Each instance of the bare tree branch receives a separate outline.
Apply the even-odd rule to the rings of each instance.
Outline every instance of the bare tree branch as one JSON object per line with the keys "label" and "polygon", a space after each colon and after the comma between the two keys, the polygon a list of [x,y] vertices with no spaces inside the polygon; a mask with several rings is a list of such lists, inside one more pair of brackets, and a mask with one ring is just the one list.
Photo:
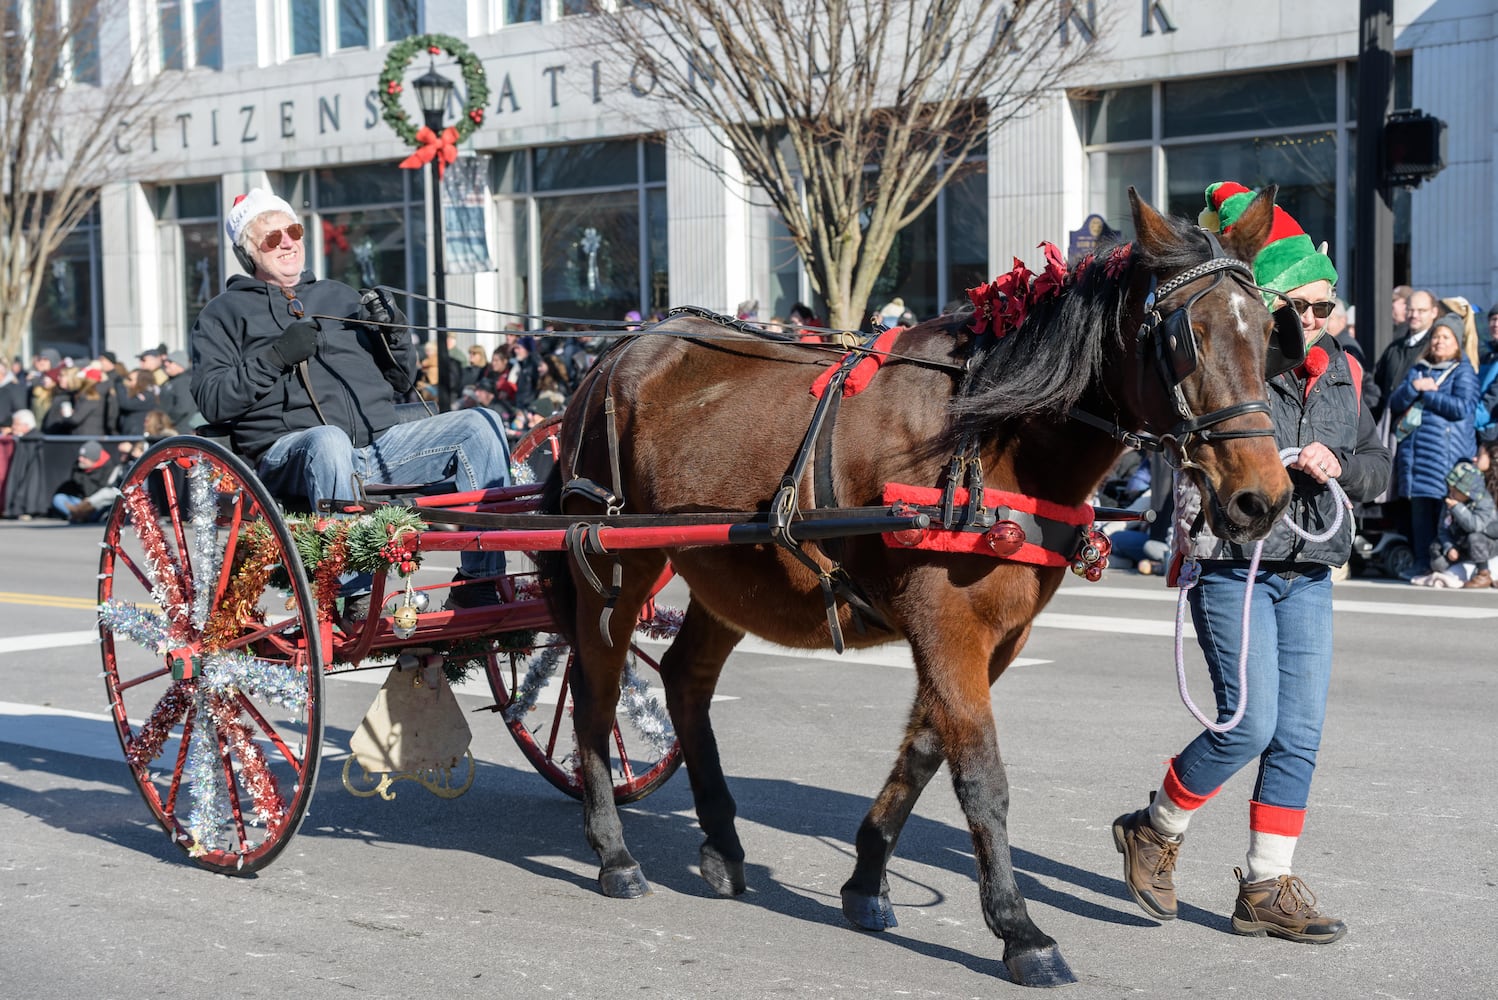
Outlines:
{"label": "bare tree branch", "polygon": [[[927,210],[947,183],[977,168],[992,133],[1028,111],[1094,50],[1101,30],[1090,3],[1047,0],[734,0],[618,0],[618,11],[568,20],[569,29],[607,68],[631,82],[635,98],[626,97],[617,109],[649,129],[703,127],[782,217],[816,291],[826,299],[834,326],[855,328],[899,232]],[[711,169],[723,171],[722,161],[687,143],[686,152]]]}
{"label": "bare tree branch", "polygon": [[156,100],[161,88],[155,81],[140,84],[142,53],[125,43],[111,43],[111,35],[128,36],[128,0],[32,0],[28,3],[6,4],[0,17],[0,219],[0,355],[7,358],[19,352],[39,301],[51,258],[98,203],[100,184],[125,176],[128,156],[127,128],[145,102]]}

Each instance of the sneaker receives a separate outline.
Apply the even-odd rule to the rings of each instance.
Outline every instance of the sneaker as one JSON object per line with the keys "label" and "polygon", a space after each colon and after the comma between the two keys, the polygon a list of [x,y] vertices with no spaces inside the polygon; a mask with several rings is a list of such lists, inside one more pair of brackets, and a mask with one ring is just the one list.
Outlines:
{"label": "sneaker", "polygon": [[442,610],[468,609],[495,606],[504,603],[492,579],[475,579],[459,571],[454,576]]}
{"label": "sneaker", "polygon": [[1135,566],[1135,570],[1139,575],[1150,576],[1156,574],[1156,565],[1152,560],[1146,559],[1140,559]]}
{"label": "sneaker", "polygon": [[1428,587],[1434,586],[1434,574],[1424,574],[1413,576],[1406,581],[1413,586]]}
{"label": "sneaker", "polygon": [[69,523],[85,523],[90,521],[95,511],[93,504],[86,499],[81,499],[69,509],[68,516]]}
{"label": "sneaker", "polygon": [[1173,877],[1177,857],[1183,838],[1172,839],[1156,831],[1149,821],[1148,808],[1118,817],[1111,827],[1116,848],[1124,857],[1124,879],[1131,896],[1148,913],[1162,921],[1177,917],[1177,901]]}
{"label": "sneaker", "polygon": [[1254,936],[1272,936],[1303,943],[1326,944],[1340,939],[1346,933],[1346,924],[1339,919],[1321,914],[1315,907],[1316,898],[1297,875],[1284,875],[1258,882],[1244,882],[1241,868],[1234,871],[1239,880],[1239,890],[1231,922],[1234,932]]}
{"label": "sneaker", "polygon": [[1461,579],[1455,574],[1448,571],[1432,572],[1430,586],[1438,588],[1450,588],[1459,589],[1463,587]]}
{"label": "sneaker", "polygon": [[1493,587],[1493,578],[1489,570],[1485,567],[1476,571],[1462,586],[1466,589],[1489,588]]}

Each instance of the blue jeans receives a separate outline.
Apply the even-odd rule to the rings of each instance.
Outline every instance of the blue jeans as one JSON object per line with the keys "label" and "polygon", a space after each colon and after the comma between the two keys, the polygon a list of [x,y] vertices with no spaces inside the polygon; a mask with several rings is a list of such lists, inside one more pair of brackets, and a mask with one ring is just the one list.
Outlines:
{"label": "blue jeans", "polygon": [[[460,492],[510,485],[508,444],[500,420],[492,411],[473,409],[451,412],[392,426],[370,445],[355,449],[347,432],[338,427],[322,426],[292,433],[278,440],[260,459],[256,472],[273,496],[304,499],[314,511],[319,498],[354,499],[353,478],[356,474],[371,482],[426,484],[452,479]],[[496,576],[504,571],[504,554],[499,552],[462,552],[460,558],[462,571],[471,576]]]}
{"label": "blue jeans", "polygon": [[[1252,800],[1289,809],[1305,809],[1320,741],[1332,663],[1332,589],[1328,567],[1310,567],[1306,574],[1290,579],[1261,570],[1252,589],[1247,670],[1248,703],[1241,721],[1232,731],[1220,734],[1206,729],[1174,759],[1177,778],[1191,793],[1208,796],[1251,760],[1260,761]],[[1247,564],[1207,564],[1189,599],[1193,622],[1212,678],[1220,724],[1231,717],[1239,703],[1238,668]]]}

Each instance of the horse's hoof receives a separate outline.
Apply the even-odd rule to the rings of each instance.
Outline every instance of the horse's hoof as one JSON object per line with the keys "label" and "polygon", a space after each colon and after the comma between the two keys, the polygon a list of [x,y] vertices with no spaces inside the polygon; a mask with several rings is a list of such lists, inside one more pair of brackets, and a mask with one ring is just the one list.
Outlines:
{"label": "horse's hoof", "polygon": [[1052,945],[1007,956],[1004,961],[1012,980],[1015,984],[1030,987],[1055,987],[1069,985],[1077,982],[1077,978],[1065,961],[1056,945]]}
{"label": "horse's hoof", "polygon": [[701,876],[718,895],[728,897],[740,895],[746,891],[746,880],[743,860],[734,861],[726,859],[718,852],[704,845],[700,852]]}
{"label": "horse's hoof", "polygon": [[843,913],[850,922],[862,929],[875,932],[899,926],[887,894],[883,892],[875,897],[845,889],[841,893]]}
{"label": "horse's hoof", "polygon": [[598,879],[602,893],[610,898],[627,899],[637,898],[650,894],[652,890],[640,867],[636,866],[601,871]]}

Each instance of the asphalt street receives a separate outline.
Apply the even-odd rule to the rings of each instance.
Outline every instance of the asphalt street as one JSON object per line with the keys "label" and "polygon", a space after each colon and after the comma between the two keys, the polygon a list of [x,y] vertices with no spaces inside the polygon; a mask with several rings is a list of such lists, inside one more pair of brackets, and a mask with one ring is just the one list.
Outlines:
{"label": "asphalt street", "polygon": [[[595,890],[596,862],[582,835],[579,807],[535,774],[493,715],[471,716],[478,776],[466,796],[444,801],[407,782],[392,801],[351,797],[338,778],[348,739],[383,677],[372,671],[328,683],[326,759],[307,821],[280,859],[253,878],[227,878],[196,869],[156,826],[127,773],[108,718],[93,621],[100,529],[49,522],[0,523],[0,881],[0,994],[14,998],[238,997],[1018,997],[978,909],[971,841],[944,772],[933,782],[907,826],[889,874],[899,927],[876,936],[851,929],[841,916],[837,891],[851,870],[852,836],[893,759],[914,685],[905,648],[812,656],[747,642],[726,670],[714,716],[748,854],[749,892],[735,900],[717,899],[694,873],[699,837],[685,772],[623,814],[627,838],[656,891],[640,901],[607,900]],[[1176,695],[1171,646],[1175,599],[1159,580],[1110,571],[1098,585],[1070,580],[1042,617],[1020,662],[996,684],[992,697],[1012,789],[1010,827],[1015,865],[1033,917],[1057,942],[1080,979],[1066,997],[1440,998],[1498,996],[1494,709],[1498,709],[1498,592],[1429,591],[1354,580],[1336,587],[1337,658],[1327,726],[1297,867],[1326,909],[1349,922],[1347,938],[1327,948],[1240,937],[1229,930],[1234,865],[1242,863],[1251,775],[1235,777],[1192,825],[1178,869],[1182,917],[1162,925],[1128,899],[1108,827],[1117,814],[1142,804],[1168,759],[1197,729]],[[462,706],[477,711],[493,700],[476,686],[459,692]],[[1205,672],[1192,656],[1193,697],[1210,702]]]}

